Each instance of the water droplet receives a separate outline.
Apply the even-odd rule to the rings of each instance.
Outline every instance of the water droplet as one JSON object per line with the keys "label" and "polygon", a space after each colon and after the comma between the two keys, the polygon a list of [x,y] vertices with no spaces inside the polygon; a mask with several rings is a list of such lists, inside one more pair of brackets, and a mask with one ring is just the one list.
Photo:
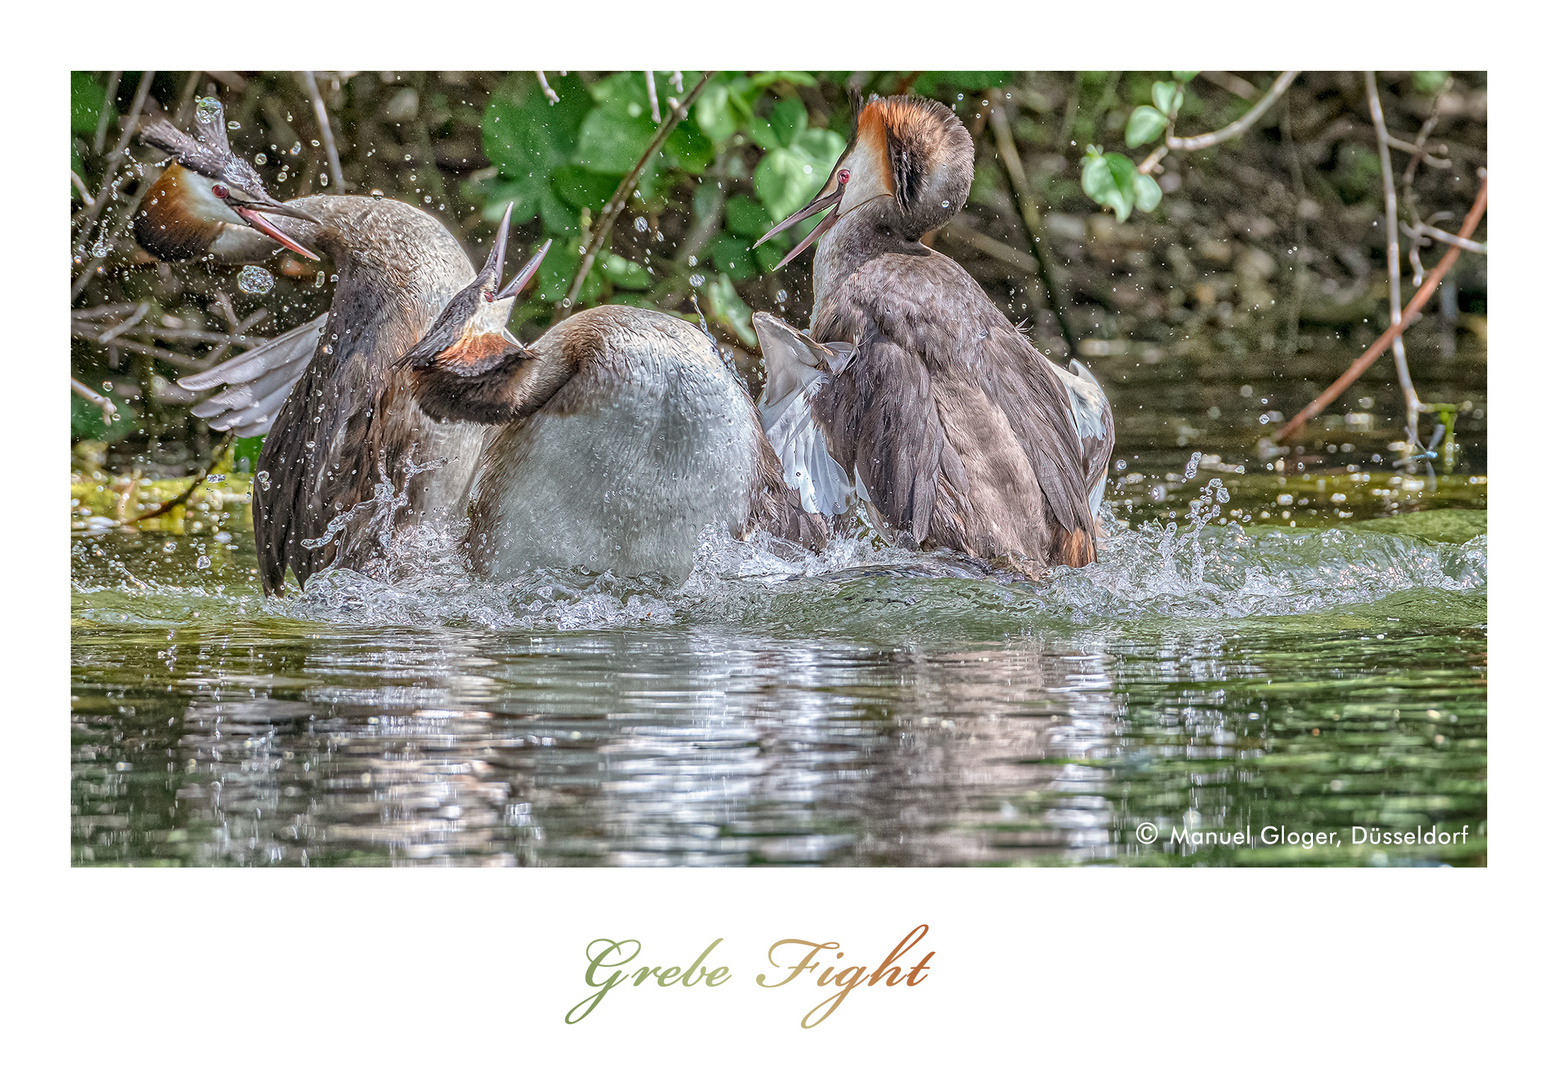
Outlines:
{"label": "water droplet", "polygon": [[267,294],[274,286],[274,277],[270,272],[261,267],[252,265],[243,267],[238,276],[238,285],[246,293],[257,295]]}
{"label": "water droplet", "polygon": [[776,296],[777,302],[785,302],[788,298],[788,291],[782,289],[777,292]]}
{"label": "water droplet", "polygon": [[333,348],[329,345],[324,345],[322,351],[325,355],[331,355],[333,352]]}
{"label": "water droplet", "polygon": [[203,123],[213,122],[221,114],[222,106],[217,99],[210,97],[197,98],[195,108],[196,118]]}
{"label": "water droplet", "polygon": [[290,155],[298,155],[301,151],[301,142],[295,141],[289,150]]}
{"label": "water droplet", "polygon": [[314,147],[318,147],[320,145],[319,140],[315,139],[310,141],[310,145]]}
{"label": "water droplet", "polygon": [[106,240],[100,239],[92,247],[91,252],[94,257],[101,258],[107,255],[110,249]]}
{"label": "water droplet", "polygon": [[205,555],[201,555],[197,559],[195,564],[197,569],[206,569],[210,567],[211,561],[209,557]]}
{"label": "water droplet", "polygon": [[950,208],[950,200],[943,200],[941,203],[942,208]]}
{"label": "water droplet", "polygon": [[235,120],[227,122],[227,128],[233,131],[240,130],[241,124]]}
{"label": "water droplet", "polygon": [[260,152],[255,155],[254,161],[258,165],[263,165],[267,163],[268,159],[267,154]]}
{"label": "water droplet", "polygon": [[634,227],[637,232],[642,233],[646,232],[648,228],[648,223],[646,218],[642,216],[637,216],[634,221]]}
{"label": "water droplet", "polygon": [[702,286],[705,282],[706,279],[704,275],[700,274],[694,274],[689,278],[690,283],[694,288]]}
{"label": "water droplet", "polygon": [[374,189],[369,192],[371,197],[376,200],[381,200],[385,197],[383,191],[379,189]]}
{"label": "water droplet", "polygon": [[1202,457],[1202,453],[1198,451],[1193,453],[1186,466],[1184,473],[1184,477],[1186,481],[1194,479],[1197,475],[1198,467]]}
{"label": "water droplet", "polygon": [[262,490],[268,491],[271,485],[269,472],[262,470],[256,474],[256,481],[260,486]]}
{"label": "water droplet", "polygon": [[314,281],[314,287],[318,288],[323,286],[325,279],[324,272],[321,270],[316,273]]}
{"label": "water droplet", "polygon": [[113,390],[113,382],[110,380],[105,380],[102,385],[103,391],[108,392]]}

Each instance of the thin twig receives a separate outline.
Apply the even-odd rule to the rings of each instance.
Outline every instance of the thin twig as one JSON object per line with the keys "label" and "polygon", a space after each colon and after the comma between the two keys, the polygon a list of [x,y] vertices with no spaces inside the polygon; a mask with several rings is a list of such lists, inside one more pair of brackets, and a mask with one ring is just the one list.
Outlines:
{"label": "thin twig", "polygon": [[667,116],[632,171],[624,177],[593,227],[590,239],[565,298],[555,308],[553,322],[557,322],[571,309],[605,239],[648,163],[660,149],[675,127],[684,118],[712,76],[713,71],[706,71],[688,95]]}
{"label": "thin twig", "polygon": [[[1389,290],[1390,319],[1392,327],[1399,327],[1402,321],[1401,308],[1400,252],[1396,193],[1390,156],[1389,138],[1374,72],[1364,71],[1366,92],[1371,116],[1375,125],[1380,161],[1387,249],[1386,256]],[[1407,413],[1406,426],[1409,449],[1421,446],[1418,434],[1418,415],[1422,411],[1421,402],[1413,385],[1402,339],[1399,333],[1392,340],[1391,345]]]}
{"label": "thin twig", "polygon": [[150,303],[142,301],[134,312],[129,318],[110,328],[96,338],[98,343],[105,345],[136,325],[143,319],[150,309]]}
{"label": "thin twig", "polygon": [[215,447],[211,458],[205,466],[197,475],[189,487],[181,494],[130,520],[124,524],[133,524],[160,516],[187,502],[198,488],[204,483],[214,468],[222,458],[235,435],[229,430]]}
{"label": "thin twig", "polygon": [[1024,228],[1045,292],[1048,305],[1055,317],[1071,356],[1078,355],[1077,343],[1061,304],[1059,290],[1055,284],[1042,239],[1042,219],[1026,179],[1025,172],[1014,141],[1004,106],[997,103],[990,108],[990,129],[1001,161],[1009,192]]}
{"label": "thin twig", "polygon": [[113,71],[110,76],[92,146],[93,154],[101,154],[114,102],[122,75],[122,71]]}
{"label": "thin twig", "polygon": [[92,404],[100,408],[103,413],[105,426],[111,424],[117,413],[117,406],[107,397],[94,391],[72,376],[70,382],[72,391]]}
{"label": "thin twig", "polygon": [[1420,236],[1425,236],[1476,254],[1486,256],[1488,252],[1487,244],[1465,239],[1425,223],[1421,223],[1416,226],[1400,225],[1401,231],[1405,232],[1415,240]]}
{"label": "thin twig", "polygon": [[1238,120],[1216,131],[1188,138],[1181,138],[1170,134],[1162,144],[1143,162],[1138,166],[1138,172],[1145,174],[1151,173],[1168,151],[1188,152],[1201,150],[1242,135],[1249,131],[1282,95],[1296,78],[1300,71],[1284,71],[1275,81],[1264,97]]}
{"label": "thin twig", "polygon": [[550,87],[543,71],[535,71],[540,87],[550,103],[556,105],[560,100],[559,95]]}
{"label": "thin twig", "polygon": [[335,188],[344,193],[346,188],[337,150],[325,104],[312,71],[306,70],[301,73],[316,116]]}
{"label": "thin twig", "polygon": [[646,70],[645,74],[647,90],[650,105],[652,121],[657,125],[662,122],[658,99],[654,70]]}
{"label": "thin twig", "polygon": [[[1416,316],[1426,304],[1447,272],[1451,269],[1459,257],[1460,249],[1452,246],[1438,263],[1402,313],[1402,323],[1392,326],[1365,351],[1342,375],[1287,423],[1274,438],[1279,443],[1287,441],[1300,427],[1330,404],[1368,368],[1403,330],[1407,320]],[[1487,179],[1484,175],[1482,187],[1458,234],[1463,239],[1468,238],[1475,230],[1487,206]]]}
{"label": "thin twig", "polygon": [[93,199],[91,194],[82,178],[72,169],[70,175],[73,184],[82,198],[84,205],[89,207],[93,204]]}
{"label": "thin twig", "polygon": [[1430,166],[1441,169],[1448,168],[1454,163],[1447,158],[1436,157],[1428,154],[1423,145],[1406,140],[1387,132],[1385,138],[1388,145],[1392,148],[1412,154]]}
{"label": "thin twig", "polygon": [[121,135],[114,149],[107,158],[104,176],[97,194],[73,224],[79,227],[83,243],[107,202],[107,196],[116,177],[117,171],[133,134],[152,82],[155,71],[145,71],[142,76],[136,92],[131,111],[122,121]]}

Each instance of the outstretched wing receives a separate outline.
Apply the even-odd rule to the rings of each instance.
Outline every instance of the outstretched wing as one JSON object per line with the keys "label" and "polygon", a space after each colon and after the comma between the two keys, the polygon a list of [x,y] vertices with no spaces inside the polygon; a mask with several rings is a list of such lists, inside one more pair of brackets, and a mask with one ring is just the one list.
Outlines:
{"label": "outstretched wing", "polygon": [[288,395],[303,375],[318,346],[328,315],[321,316],[204,372],[178,379],[179,385],[187,390],[200,391],[222,386],[227,388],[192,407],[193,414],[206,419],[211,428],[230,431],[242,438],[268,433]]}
{"label": "outstretched wing", "polygon": [[848,510],[855,488],[851,477],[830,454],[825,433],[814,417],[812,404],[831,376],[845,369],[855,355],[854,345],[843,342],[821,345],[774,316],[761,311],[752,317],[768,371],[764,391],[756,406],[763,428],[779,460],[785,485],[798,493],[805,512],[839,516]]}

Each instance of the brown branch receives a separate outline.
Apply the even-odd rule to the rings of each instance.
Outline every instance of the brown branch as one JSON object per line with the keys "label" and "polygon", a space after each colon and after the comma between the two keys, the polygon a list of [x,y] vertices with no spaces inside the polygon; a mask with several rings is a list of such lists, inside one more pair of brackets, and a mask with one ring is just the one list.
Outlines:
{"label": "brown branch", "polygon": [[110,425],[117,414],[117,406],[107,397],[94,391],[72,376],[70,382],[72,391],[85,400],[101,409],[103,413],[105,426]]}
{"label": "brown branch", "polygon": [[[1403,330],[1407,322],[1422,310],[1460,254],[1460,248],[1452,246],[1429,275],[1402,313],[1402,322],[1392,326],[1363,353],[1342,375],[1283,427],[1274,438],[1277,443],[1285,442],[1303,425],[1330,404],[1368,368]],[[1481,189],[1458,234],[1461,239],[1469,239],[1480,221],[1487,205],[1487,179],[1485,175]]]}
{"label": "brown branch", "polygon": [[133,524],[165,514],[188,501],[194,493],[206,480],[215,466],[222,458],[234,437],[230,430],[221,439],[214,450],[211,458],[184,492],[149,511],[129,520],[124,524]]}
{"label": "brown branch", "polygon": [[633,170],[624,177],[593,227],[590,239],[565,298],[557,304],[554,312],[553,323],[559,322],[572,307],[600,249],[643,171],[668,138],[675,126],[683,120],[713,74],[707,70],[683,101],[674,107],[654,136]]}
{"label": "brown branch", "polygon": [[1024,169],[1011,130],[1004,106],[995,103],[990,109],[990,127],[1011,198],[1021,220],[1044,288],[1048,305],[1055,317],[1071,356],[1079,355],[1077,343],[1060,301],[1059,289],[1055,285],[1042,239],[1042,219],[1027,182]]}

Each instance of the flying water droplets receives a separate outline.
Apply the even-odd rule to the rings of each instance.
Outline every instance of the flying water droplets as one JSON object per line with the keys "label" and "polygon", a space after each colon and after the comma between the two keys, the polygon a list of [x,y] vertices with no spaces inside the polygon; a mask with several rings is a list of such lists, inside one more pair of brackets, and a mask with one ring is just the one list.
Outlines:
{"label": "flying water droplets", "polygon": [[1194,479],[1197,475],[1199,464],[1202,458],[1202,452],[1196,451],[1191,456],[1186,466],[1184,473],[1184,478],[1187,482]]}
{"label": "flying water droplets", "polygon": [[197,559],[195,564],[197,569],[206,569],[210,567],[211,563],[211,559],[205,555],[201,555]]}
{"label": "flying water droplets", "polygon": [[243,267],[238,276],[238,282],[240,289],[246,293],[254,295],[264,295],[270,292],[274,285],[274,277],[270,272],[261,267],[252,265]]}
{"label": "flying water droplets", "polygon": [[217,99],[210,97],[203,97],[196,100],[195,111],[197,119],[203,123],[210,123],[215,121],[222,111],[222,106]]}

